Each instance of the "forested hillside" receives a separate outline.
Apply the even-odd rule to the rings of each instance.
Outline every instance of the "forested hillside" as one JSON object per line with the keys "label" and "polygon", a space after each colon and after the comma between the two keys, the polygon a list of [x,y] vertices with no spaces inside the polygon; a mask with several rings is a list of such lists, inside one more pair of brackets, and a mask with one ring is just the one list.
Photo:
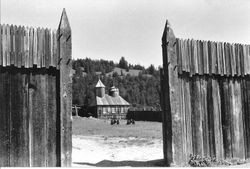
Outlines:
{"label": "forested hillside", "polygon": [[[110,87],[114,85],[119,88],[120,94],[123,98],[129,102],[132,106],[138,109],[148,109],[160,110],[160,79],[159,70],[152,65],[147,68],[143,66],[139,65],[135,65],[129,64],[123,56],[117,64],[112,61],[100,60],[92,60],[88,58],[82,59],[73,60],[73,68],[76,72],[73,77],[73,104],[82,105],[86,106],[90,105],[94,102],[95,98],[94,88],[99,78],[100,78],[106,87],[106,94],[110,88]],[[128,71],[132,69],[141,70],[138,76],[132,76],[128,74],[122,76],[117,74],[116,72],[111,75],[110,74],[115,67],[123,68]]]}

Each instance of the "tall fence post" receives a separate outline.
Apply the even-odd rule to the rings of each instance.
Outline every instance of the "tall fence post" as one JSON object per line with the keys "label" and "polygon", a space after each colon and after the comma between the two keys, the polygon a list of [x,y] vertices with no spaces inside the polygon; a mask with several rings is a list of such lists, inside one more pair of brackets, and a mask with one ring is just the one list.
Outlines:
{"label": "tall fence post", "polygon": [[180,105],[179,96],[179,85],[178,74],[177,59],[175,47],[176,43],[176,39],[168,21],[167,20],[162,38],[162,43],[163,65],[163,70],[162,74],[163,80],[162,90],[163,92],[162,96],[163,122],[163,139],[164,157],[166,165],[170,166],[179,165],[184,165],[185,161],[183,158],[183,148],[182,130]]}
{"label": "tall fence post", "polygon": [[60,148],[61,154],[60,165],[63,167],[67,167],[71,166],[72,158],[71,160],[72,148],[72,123],[71,119],[72,113],[71,114],[72,108],[72,80],[70,76],[71,67],[72,67],[71,63],[72,51],[71,53],[72,48],[71,39],[71,30],[65,9],[63,9],[59,26],[58,31],[58,42],[59,58],[58,63],[60,71],[60,123],[61,123],[60,127],[61,127],[60,131],[61,135],[60,139],[61,149]]}

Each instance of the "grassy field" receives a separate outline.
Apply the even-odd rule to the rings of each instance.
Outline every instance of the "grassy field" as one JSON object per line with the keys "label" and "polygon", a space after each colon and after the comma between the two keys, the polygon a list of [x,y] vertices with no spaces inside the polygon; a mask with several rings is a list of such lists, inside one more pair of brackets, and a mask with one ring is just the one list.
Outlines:
{"label": "grassy field", "polygon": [[125,120],[121,121],[119,125],[110,125],[110,121],[106,120],[91,118],[73,117],[73,135],[80,135],[85,136],[96,135],[100,135],[110,137],[126,137],[124,138],[130,137],[143,138],[162,139],[162,123],[158,122],[151,122],[137,121],[136,120],[135,125],[126,125],[126,121]]}

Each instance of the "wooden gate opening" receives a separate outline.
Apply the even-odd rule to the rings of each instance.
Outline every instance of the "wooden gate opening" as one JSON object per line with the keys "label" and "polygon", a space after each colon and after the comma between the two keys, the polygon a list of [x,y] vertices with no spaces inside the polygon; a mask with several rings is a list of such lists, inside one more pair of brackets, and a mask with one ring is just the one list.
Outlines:
{"label": "wooden gate opening", "polygon": [[71,30],[65,10],[63,10],[58,30],[56,31],[45,28],[38,28],[10,25],[1,25],[0,42],[0,115],[1,122],[0,125],[0,166],[7,167],[22,167],[71,166],[71,154],[72,150],[71,135],[72,126],[71,117],[72,98],[71,79]]}

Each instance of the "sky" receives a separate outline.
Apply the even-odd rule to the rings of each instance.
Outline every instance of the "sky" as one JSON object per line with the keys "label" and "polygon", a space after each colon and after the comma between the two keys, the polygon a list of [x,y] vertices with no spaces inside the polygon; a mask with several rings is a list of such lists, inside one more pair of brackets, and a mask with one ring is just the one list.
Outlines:
{"label": "sky", "polygon": [[72,56],[74,59],[87,57],[93,59],[99,59],[112,60],[117,63],[123,55],[129,63],[147,66],[153,64],[156,66],[162,65],[162,61],[161,38],[167,18],[170,23],[176,37],[181,38],[191,38],[195,39],[250,44],[250,0],[1,0],[1,23],[39,27],[47,27],[53,29],[57,29],[59,22],[62,9],[65,8],[68,16],[72,31]]}

